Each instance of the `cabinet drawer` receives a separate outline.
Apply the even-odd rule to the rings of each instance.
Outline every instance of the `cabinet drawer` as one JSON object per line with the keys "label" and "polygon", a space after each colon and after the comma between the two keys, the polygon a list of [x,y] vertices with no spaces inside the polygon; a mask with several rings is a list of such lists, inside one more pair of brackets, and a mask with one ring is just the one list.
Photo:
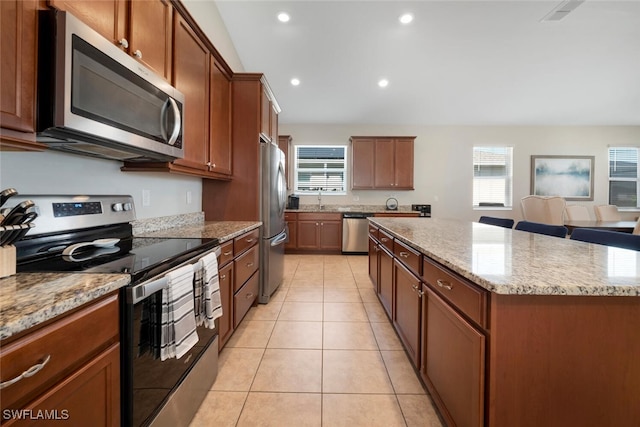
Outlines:
{"label": "cabinet drawer", "polygon": [[234,292],[237,292],[251,275],[258,269],[259,263],[259,246],[256,245],[240,256],[234,261],[235,276],[234,287]]}
{"label": "cabinet drawer", "polygon": [[234,240],[229,240],[221,245],[220,248],[221,252],[218,258],[218,263],[219,267],[221,267],[233,260],[234,256]]}
{"label": "cabinet drawer", "polygon": [[382,230],[379,230],[379,240],[381,244],[387,248],[389,252],[393,253],[393,237],[389,234]]}
{"label": "cabinet drawer", "polygon": [[285,221],[290,221],[292,222],[297,221],[297,213],[293,212],[285,212],[284,217]]}
{"label": "cabinet drawer", "polygon": [[246,250],[252,246],[258,243],[260,233],[259,228],[256,229],[235,238],[234,241],[234,251],[236,256],[241,254]]}
{"label": "cabinet drawer", "polygon": [[0,390],[0,399],[3,408],[18,409],[74,371],[88,360],[113,343],[118,342],[119,330],[118,320],[119,316],[118,298],[115,294],[60,319],[15,341],[1,347],[0,351],[1,381],[6,382],[17,377],[35,365],[42,364],[48,358],[48,362],[36,373]]}
{"label": "cabinet drawer", "polygon": [[424,256],[423,267],[423,278],[432,289],[450,303],[457,309],[479,325],[485,329],[487,325],[487,292],[447,271]]}
{"label": "cabinet drawer", "polygon": [[256,271],[246,283],[234,296],[234,328],[236,328],[244,317],[256,299],[259,291],[259,272]]}
{"label": "cabinet drawer", "polygon": [[310,212],[308,213],[298,213],[298,220],[301,221],[342,221],[342,214],[338,213],[326,213]]}
{"label": "cabinet drawer", "polygon": [[421,273],[421,255],[419,252],[396,239],[393,244],[394,250],[394,255],[409,269],[419,276]]}
{"label": "cabinet drawer", "polygon": [[373,237],[375,240],[379,240],[379,229],[375,226],[370,223],[369,224],[369,235]]}

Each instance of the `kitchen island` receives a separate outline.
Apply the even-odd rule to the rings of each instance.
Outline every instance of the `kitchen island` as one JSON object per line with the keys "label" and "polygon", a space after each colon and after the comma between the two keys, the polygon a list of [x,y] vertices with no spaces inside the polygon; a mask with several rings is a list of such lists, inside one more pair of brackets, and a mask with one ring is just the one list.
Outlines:
{"label": "kitchen island", "polygon": [[370,272],[393,323],[445,420],[460,425],[517,426],[638,426],[640,422],[640,295],[639,252],[556,238],[477,223],[440,219],[370,218]]}

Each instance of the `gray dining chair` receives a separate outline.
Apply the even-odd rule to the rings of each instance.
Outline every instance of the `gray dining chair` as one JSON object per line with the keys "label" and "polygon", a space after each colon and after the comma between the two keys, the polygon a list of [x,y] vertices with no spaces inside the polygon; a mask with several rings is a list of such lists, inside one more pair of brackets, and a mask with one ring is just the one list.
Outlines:
{"label": "gray dining chair", "polygon": [[555,225],[545,224],[527,221],[521,221],[516,224],[515,229],[532,233],[541,234],[556,237],[565,238],[568,233],[567,227],[559,225]]}
{"label": "gray dining chair", "polygon": [[591,243],[628,249],[640,251],[640,236],[628,233],[606,230],[583,228],[578,228],[572,231],[570,239]]}

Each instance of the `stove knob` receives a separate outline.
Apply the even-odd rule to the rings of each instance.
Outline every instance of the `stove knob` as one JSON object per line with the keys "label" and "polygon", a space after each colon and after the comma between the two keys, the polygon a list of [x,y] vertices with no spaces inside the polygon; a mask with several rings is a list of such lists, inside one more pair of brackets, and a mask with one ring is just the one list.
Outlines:
{"label": "stove knob", "polygon": [[118,212],[123,211],[123,204],[121,203],[113,203],[111,207],[113,211]]}
{"label": "stove knob", "polygon": [[123,204],[123,210],[126,211],[131,211],[132,209],[132,203],[128,202]]}

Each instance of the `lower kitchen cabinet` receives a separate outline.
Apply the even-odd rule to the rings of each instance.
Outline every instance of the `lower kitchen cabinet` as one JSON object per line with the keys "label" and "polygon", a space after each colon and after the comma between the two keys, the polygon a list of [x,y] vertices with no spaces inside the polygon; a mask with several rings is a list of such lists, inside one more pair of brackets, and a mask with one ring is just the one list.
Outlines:
{"label": "lower kitchen cabinet", "polygon": [[393,267],[394,263],[393,256],[383,245],[380,245],[379,258],[379,272],[377,293],[378,291],[378,297],[390,319],[393,319],[393,297],[394,293],[393,272]]}
{"label": "lower kitchen cabinet", "polygon": [[297,213],[287,212],[285,214],[285,221],[288,228],[288,239],[285,245],[285,251],[289,251],[297,249],[298,245],[297,244]]}
{"label": "lower kitchen cabinet", "polygon": [[226,242],[221,245],[221,253],[218,259],[219,269],[220,294],[223,312],[222,316],[218,319],[217,324],[219,335],[219,349],[223,348],[239,325],[251,306],[255,305],[259,291],[259,229],[255,229]]}
{"label": "lower kitchen cabinet", "polygon": [[326,252],[340,252],[342,247],[342,215],[339,213],[305,213],[297,214],[297,248],[299,251]]}
{"label": "lower kitchen cabinet", "polygon": [[424,293],[423,304],[423,360],[421,373],[431,395],[448,425],[467,426],[484,426],[485,360],[485,336],[428,287],[424,284],[422,289]]}
{"label": "lower kitchen cabinet", "polygon": [[[67,419],[74,425],[118,426],[120,422],[120,369],[119,312],[117,291],[97,301],[89,303],[70,314],[61,316],[45,326],[28,333],[13,341],[3,342],[0,348],[0,358],[3,386],[0,390],[0,400],[3,414],[8,410],[56,411],[54,415],[63,420]],[[15,419],[3,425],[22,424]],[[29,371],[32,375],[21,377],[24,371]],[[9,381],[16,378],[20,378],[14,382]]]}
{"label": "lower kitchen cabinet", "polygon": [[420,366],[421,320],[422,296],[421,281],[399,261],[396,258],[393,263],[393,278],[395,285],[393,317],[393,323],[404,345],[407,352],[415,366]]}
{"label": "lower kitchen cabinet", "polygon": [[379,286],[379,282],[378,278],[379,274],[379,267],[380,251],[379,244],[370,234],[369,239],[369,253],[368,262],[369,276],[373,284],[376,291],[377,292]]}

